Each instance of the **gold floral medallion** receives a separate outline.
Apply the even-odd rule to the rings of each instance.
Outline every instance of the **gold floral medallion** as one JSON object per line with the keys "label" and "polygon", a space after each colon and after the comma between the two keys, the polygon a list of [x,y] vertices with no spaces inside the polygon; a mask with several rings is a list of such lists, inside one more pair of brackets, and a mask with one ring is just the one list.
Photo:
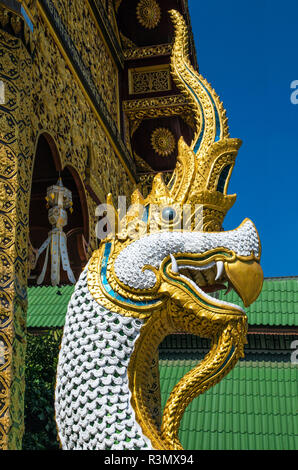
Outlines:
{"label": "gold floral medallion", "polygon": [[138,21],[144,28],[149,29],[153,29],[159,24],[161,16],[161,10],[159,5],[157,1],[153,0],[142,0],[138,3],[136,12]]}
{"label": "gold floral medallion", "polygon": [[168,156],[174,151],[176,144],[175,138],[173,134],[169,129],[165,128],[158,128],[153,131],[153,132],[151,136],[151,143],[154,150],[158,155],[163,156]]}

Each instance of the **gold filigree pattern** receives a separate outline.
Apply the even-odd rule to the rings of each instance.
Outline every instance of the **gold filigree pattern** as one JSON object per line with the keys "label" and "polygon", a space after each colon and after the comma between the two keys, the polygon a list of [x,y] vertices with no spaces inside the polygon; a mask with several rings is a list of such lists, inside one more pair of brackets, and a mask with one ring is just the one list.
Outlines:
{"label": "gold filigree pattern", "polygon": [[[140,189],[144,197],[148,197],[151,191],[152,187],[153,180],[156,175],[156,172],[151,171],[151,173],[140,173],[138,176],[139,183]],[[163,178],[166,184],[168,184],[172,176],[173,172],[169,171],[170,172],[163,172]]]}
{"label": "gold filigree pattern", "polygon": [[28,199],[30,192],[30,177],[32,169],[32,161],[34,145],[30,128],[30,115],[32,111],[31,96],[32,87],[31,72],[32,63],[29,55],[21,41],[2,31],[0,35],[1,67],[0,78],[5,84],[5,102],[1,107],[0,120],[1,124],[0,175],[0,249],[1,253],[0,260],[1,273],[0,280],[0,342],[5,352],[0,364],[0,449],[21,449],[22,435],[24,427],[23,418],[23,404],[21,398],[24,393],[24,369],[23,364],[26,346],[25,325],[26,301],[28,228]]}
{"label": "gold filigree pattern", "polygon": [[[186,24],[181,14],[171,9],[170,13],[176,32],[171,64],[174,81],[181,91],[193,105],[195,112],[197,127],[197,132],[193,141],[191,147],[199,156],[204,155],[207,150],[217,140],[224,139],[229,137],[229,132],[225,110],[218,96],[204,77],[197,73],[192,66],[189,60],[188,53],[188,33]],[[186,88],[185,84],[189,85]]]}
{"label": "gold filigree pattern", "polygon": [[[26,311],[26,289],[28,273],[28,249],[29,201],[33,168],[34,154],[40,134],[45,133],[51,136],[56,145],[63,169],[67,166],[76,172],[81,183],[82,198],[86,198],[87,206],[86,216],[90,235],[89,250],[93,251],[97,246],[94,213],[99,200],[104,200],[107,193],[111,191],[120,195],[129,195],[132,190],[132,183],[117,155],[111,139],[80,86],[78,77],[62,52],[61,45],[42,12],[38,1],[25,0],[24,3],[34,24],[34,31],[24,31],[25,44],[18,38],[14,37],[20,25],[11,12],[7,13],[0,7],[0,21],[3,28],[9,20],[11,34],[1,30],[0,35],[1,68],[0,79],[5,85],[5,103],[1,104],[0,123],[1,132],[0,169],[0,340],[5,349],[4,363],[0,365],[0,449],[21,449],[24,425],[23,414]],[[85,61],[89,61],[91,57],[85,50],[96,41],[98,56],[92,58],[92,65],[106,63],[100,74],[100,86],[105,89],[105,102],[117,125],[117,112],[118,89],[113,62],[105,45],[98,33],[84,2],[75,2],[73,10],[65,12],[65,3],[58,0],[55,4],[62,16],[68,29]],[[97,199],[87,191],[84,184],[85,174],[88,164],[88,145],[91,141],[93,153],[92,170],[88,183]],[[83,24],[81,15],[85,15],[89,27],[83,32],[89,39],[79,33],[77,25]],[[28,51],[34,51],[34,62],[30,57]],[[99,69],[91,71],[95,79]]]}
{"label": "gold filigree pattern", "polygon": [[210,322],[208,334],[208,322],[202,322],[202,326],[199,326],[198,330],[201,336],[207,336],[212,338],[212,345],[210,351],[199,365],[183,377],[177,385],[173,389],[164,409],[161,431],[162,438],[172,449],[179,450],[183,449],[179,440],[178,435],[181,420],[187,407],[194,397],[206,392],[210,388],[221,381],[233,368],[240,358],[244,356],[243,351],[246,340],[247,324],[246,318],[240,318],[231,320],[221,327],[217,335],[214,334],[214,322]]}
{"label": "gold filigree pattern", "polygon": [[130,122],[130,132],[132,136],[140,124],[145,119],[149,119],[162,117],[181,116],[191,128],[195,128],[195,125],[191,108],[183,95],[170,95],[172,96],[163,97],[145,98],[137,100],[131,100],[123,102],[123,109]]}
{"label": "gold filigree pattern", "polygon": [[172,44],[164,44],[153,46],[136,47],[132,42],[125,38],[124,44],[126,47],[124,51],[124,58],[127,60],[142,59],[170,55],[172,51]]}
{"label": "gold filigree pattern", "polygon": [[[134,352],[129,365],[129,380],[133,391],[132,403],[135,410],[137,419],[156,450],[183,450],[178,438],[178,432],[182,416],[186,408],[193,398],[204,392],[217,383],[232,369],[243,354],[244,345],[246,341],[247,321],[245,317],[231,318],[220,316],[208,319],[200,316],[200,313],[196,307],[196,316],[190,314],[188,310],[184,308],[182,314],[181,307],[173,301],[169,301],[166,308],[155,312],[148,320],[136,344]],[[163,413],[161,430],[158,429],[151,414],[146,393],[151,360],[160,342],[169,334],[179,331],[189,331],[190,321],[192,326],[191,333],[212,339],[213,344],[210,352],[198,366],[188,374],[182,378],[173,390],[167,402]],[[189,299],[185,295],[185,305],[188,305]]]}
{"label": "gold filigree pattern", "polygon": [[[211,190],[216,190],[216,186],[218,182],[219,177],[222,171],[225,167],[229,165],[231,169],[230,168],[230,173],[234,165],[235,161],[235,154],[224,154],[219,157],[214,163],[212,169],[209,179],[208,184],[208,189]],[[229,178],[227,178],[226,183],[227,185],[229,182]]]}
{"label": "gold filigree pattern", "polygon": [[[91,293],[96,301],[110,310],[119,313],[124,316],[128,316],[142,319],[147,318],[151,315],[152,310],[156,310],[156,305],[150,308],[146,305],[135,308],[127,309],[127,305],[124,301],[115,299],[111,296],[109,296],[103,287],[100,274],[101,270],[100,268],[102,263],[103,251],[104,246],[101,246],[101,248],[93,253],[92,257],[89,263],[88,274],[88,286]],[[112,275],[109,275],[109,280],[113,288],[117,290],[117,293],[127,295],[127,291],[117,284]],[[139,295],[141,294],[137,292],[128,294],[132,300],[146,300],[146,297]],[[115,257],[117,256],[117,252],[115,252]],[[161,305],[162,301],[157,304]]]}
{"label": "gold filigree pattern", "polygon": [[142,68],[130,69],[129,72],[129,94],[142,94],[158,92],[171,90],[171,85],[170,70],[168,65],[161,65],[163,66],[146,67]]}
{"label": "gold filigree pattern", "polygon": [[137,18],[139,22],[144,28],[148,29],[152,29],[156,28],[160,21],[161,17],[161,10],[159,5],[156,0],[141,0],[137,6],[136,12]]}
{"label": "gold filigree pattern", "polygon": [[114,0],[114,3],[115,11],[118,12],[118,10],[122,2],[122,0]]}
{"label": "gold filigree pattern", "polygon": [[173,134],[169,129],[165,128],[157,128],[152,132],[151,139],[151,144],[155,152],[159,155],[164,157],[172,154],[176,146],[175,138]]}

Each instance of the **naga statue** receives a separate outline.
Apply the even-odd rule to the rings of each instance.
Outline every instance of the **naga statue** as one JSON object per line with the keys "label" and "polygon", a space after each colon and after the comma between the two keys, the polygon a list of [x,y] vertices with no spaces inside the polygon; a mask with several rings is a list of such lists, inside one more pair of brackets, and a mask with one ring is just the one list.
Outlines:
{"label": "naga statue", "polygon": [[[237,195],[227,195],[227,187],[241,141],[230,137],[224,107],[209,83],[190,64],[188,49],[188,31],[184,19],[177,11],[171,10],[170,14],[175,28],[175,38],[171,62],[172,76],[192,107],[196,123],[195,135],[190,146],[180,137],[177,164],[170,182],[166,185],[160,173],[153,180],[151,193],[144,199],[137,188],[132,194],[131,205],[124,218],[116,221],[118,232],[103,239],[78,280],[68,308],[58,363],[55,397],[56,424],[62,449],[103,450],[183,450],[178,436],[180,423],[185,410],[192,400],[222,380],[243,356],[247,330],[247,317],[242,307],[216,298],[213,292],[224,287],[237,291],[246,307],[256,300],[262,289],[263,273],[260,264],[261,247],[258,233],[253,223],[248,218],[235,230],[223,232],[222,223],[225,215],[235,201]],[[172,390],[161,416],[159,395],[158,346],[167,335],[176,333],[192,334],[211,339],[210,350],[194,369],[185,375]]]}

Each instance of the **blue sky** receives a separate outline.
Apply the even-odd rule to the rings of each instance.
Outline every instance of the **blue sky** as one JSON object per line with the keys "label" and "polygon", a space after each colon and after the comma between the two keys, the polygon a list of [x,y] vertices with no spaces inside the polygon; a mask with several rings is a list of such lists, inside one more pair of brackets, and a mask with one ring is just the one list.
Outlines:
{"label": "blue sky", "polygon": [[298,215],[297,207],[298,177],[298,105],[291,104],[291,83],[298,78],[298,0],[204,0],[188,0],[200,72],[212,85],[221,98],[227,111],[231,137],[237,137],[243,140],[229,186],[229,194],[237,193],[236,203],[227,215],[224,224],[225,230],[234,228],[240,224],[245,217],[251,218],[257,226],[262,242],[262,265],[265,276],[287,276],[298,275],[297,251]]}

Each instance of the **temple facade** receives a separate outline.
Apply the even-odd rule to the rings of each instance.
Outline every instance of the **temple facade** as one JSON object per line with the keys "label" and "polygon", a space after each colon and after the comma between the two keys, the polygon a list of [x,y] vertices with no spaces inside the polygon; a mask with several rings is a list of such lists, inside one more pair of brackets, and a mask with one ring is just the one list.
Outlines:
{"label": "temple facade", "polygon": [[[260,239],[253,223],[247,218],[236,230],[224,232],[221,222],[237,197],[226,193],[241,140],[230,137],[225,110],[211,85],[199,73],[187,0],[0,0],[0,450],[32,449],[33,440],[41,448],[58,447],[53,398],[58,350],[64,334],[56,379],[56,418],[61,448],[126,449],[198,449],[294,449],[294,409],[297,348],[297,309],[294,300],[297,290],[297,278],[262,280]],[[123,380],[121,393],[115,393],[117,400],[126,386],[127,413],[123,425],[121,411],[117,411],[124,434],[115,427],[113,435],[97,429],[99,408],[107,402],[105,419],[111,419],[110,400],[95,401],[113,395],[102,380],[98,358],[104,355],[108,371],[109,349],[114,344],[104,326],[84,341],[84,328],[100,316],[121,342],[123,334],[132,348],[115,365],[126,374],[108,374],[115,387]],[[42,357],[34,357],[34,347],[42,349],[43,337],[49,346],[49,416],[40,420],[40,428],[45,427],[45,442],[29,416],[24,445],[25,373],[27,352],[27,378],[41,368]],[[94,406],[92,426],[75,423],[73,414],[64,419],[69,397],[77,387],[71,373],[72,350],[84,349],[73,368],[79,381],[82,356],[94,364],[99,389],[88,388],[88,405]],[[108,235],[105,216],[98,208],[107,203],[114,206],[116,215],[120,197],[146,206],[141,224],[133,209],[126,214],[127,223],[136,223],[138,245],[131,243],[126,226],[112,242]],[[185,204],[191,210],[182,215],[191,222],[185,235],[176,224],[177,208]],[[152,222],[151,246],[147,245],[141,230]],[[26,407],[33,401],[34,382],[27,384]],[[154,210],[160,199],[166,203],[166,210],[159,215]],[[171,227],[170,235],[161,229],[164,216]],[[259,299],[246,313],[238,304],[239,294],[246,308]],[[73,333],[76,327],[81,332],[75,343]],[[197,226],[197,205],[203,209]],[[203,401],[192,399],[204,392]],[[134,328],[133,342],[128,330]]]}
{"label": "temple facade", "polygon": [[[170,70],[170,60],[174,39],[174,29],[167,11],[173,8],[183,15],[189,31],[189,52],[192,65],[197,70],[196,58],[186,0],[76,0],[72,2],[65,0],[0,0],[0,133],[0,273],[0,449],[20,449],[24,430],[24,361],[26,350],[27,287],[36,285],[73,284],[98,244],[96,233],[96,207],[105,201],[111,192],[117,205],[117,196],[129,196],[137,184],[146,196],[155,172],[163,172],[166,180],[176,165],[178,138],[182,135],[188,144],[193,137],[195,126],[191,106],[173,81]],[[59,193],[68,190],[68,206],[59,203]],[[58,252],[53,253],[52,246],[60,243]],[[59,264],[54,273],[50,262]],[[64,217],[62,224],[59,215]]]}

